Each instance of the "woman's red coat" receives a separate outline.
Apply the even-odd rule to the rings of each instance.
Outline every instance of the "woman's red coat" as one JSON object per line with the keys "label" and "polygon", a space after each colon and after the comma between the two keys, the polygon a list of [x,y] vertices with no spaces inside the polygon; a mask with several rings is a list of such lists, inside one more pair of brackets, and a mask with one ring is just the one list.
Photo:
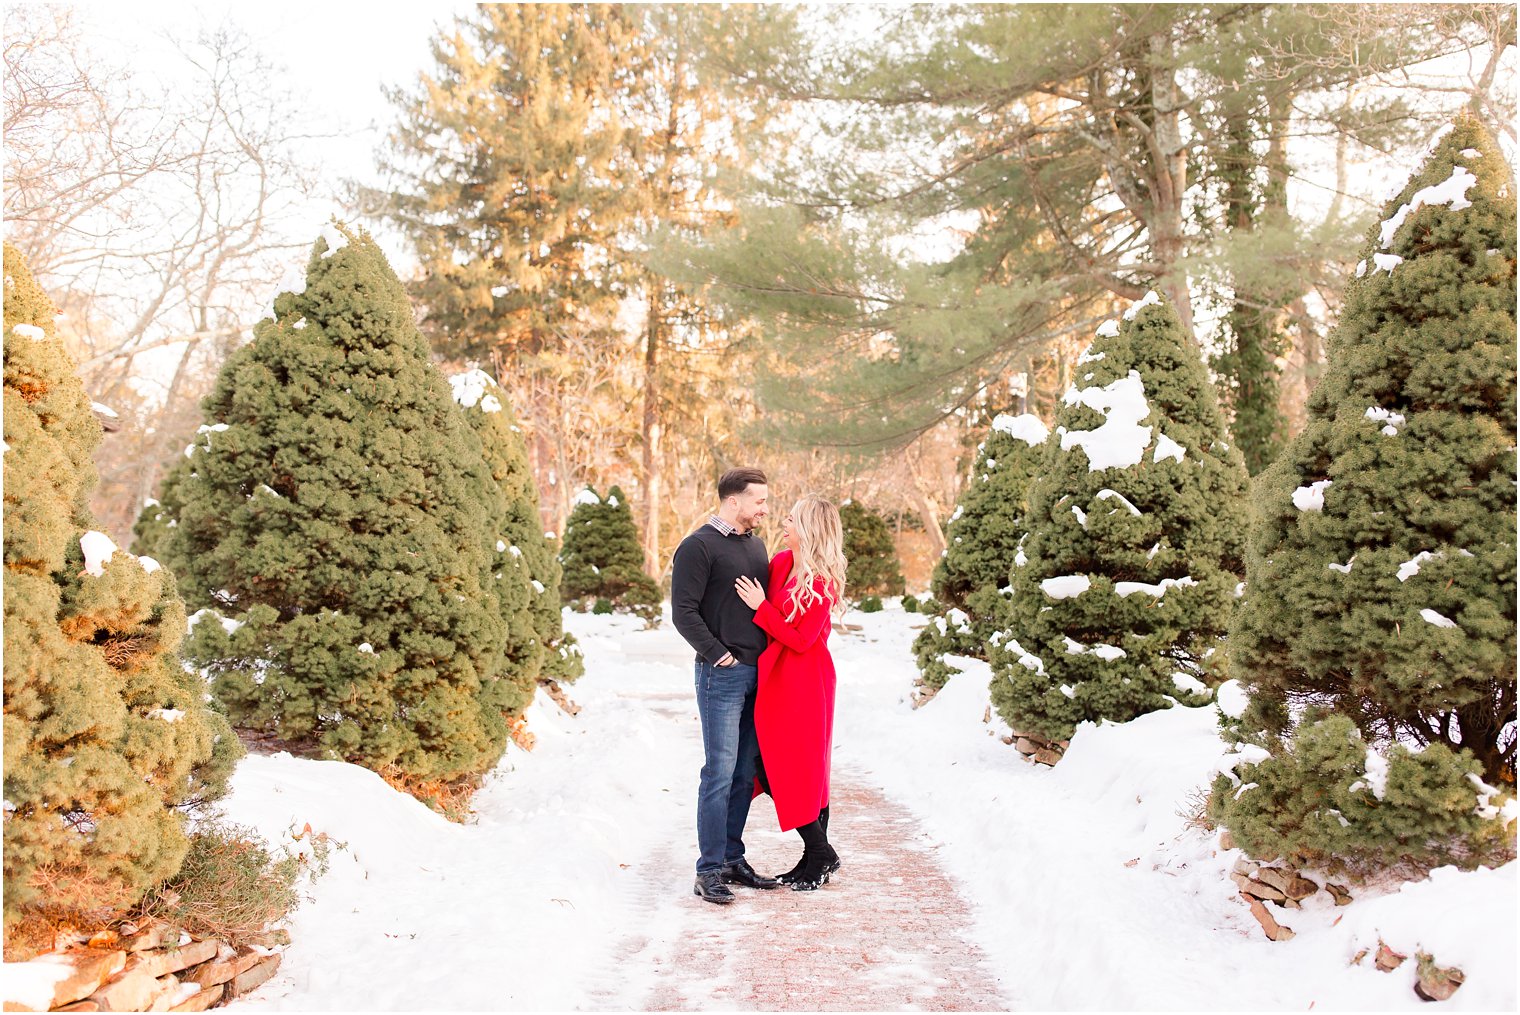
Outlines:
{"label": "woman's red coat", "polygon": [[[756,611],[755,622],[773,639],[759,660],[755,723],[764,768],[782,831],[811,823],[828,803],[836,675],[827,642],[831,627],[831,602],[822,597],[789,622],[792,551],[782,551],[770,563],[767,600]],[[824,584],[819,578],[817,587],[821,593]]]}

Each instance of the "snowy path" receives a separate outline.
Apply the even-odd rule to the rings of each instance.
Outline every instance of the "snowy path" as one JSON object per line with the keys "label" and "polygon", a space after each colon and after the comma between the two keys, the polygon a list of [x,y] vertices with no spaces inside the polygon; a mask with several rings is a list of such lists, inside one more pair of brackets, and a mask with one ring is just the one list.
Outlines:
{"label": "snowy path", "polygon": [[[703,759],[687,649],[668,624],[653,632],[628,617],[568,616],[588,658],[588,674],[569,691],[584,711],[572,718],[541,697],[527,717],[540,742],[531,754],[513,748],[476,798],[476,821],[453,825],[354,765],[250,756],[236,773],[227,816],[279,844],[305,822],[347,845],[292,920],[293,943],[276,978],[237,1006],[275,1010],[1030,1009],[1417,1009],[1411,961],[1390,975],[1351,960],[1380,937],[1408,955],[1421,948],[1463,967],[1469,982],[1445,1007],[1456,1010],[1513,1009],[1517,864],[1425,883],[1338,909],[1322,893],[1282,916],[1299,935],[1287,943],[1267,943],[1226,876],[1237,854],[1184,824],[1189,795],[1208,782],[1222,751],[1212,710],[1170,709],[1121,726],[1084,727],[1055,771],[1029,765],[988,733],[986,672],[967,672],[917,712],[906,703],[915,670],[909,645],[922,618],[894,611],[850,618],[865,629],[833,642],[841,682],[836,721],[834,835],[844,864],[834,883],[815,893],[745,891],[727,908],[693,898],[695,783]],[[795,833],[780,833],[763,797],[745,835],[751,862],[768,874],[791,867],[799,848]]]}
{"label": "snowy path", "polygon": [[[540,743],[531,754],[515,750],[476,798],[477,821],[453,826],[355,766],[251,756],[239,771],[229,812],[272,837],[304,821],[348,844],[294,918],[292,947],[278,976],[237,1007],[277,1009],[580,1009],[1002,1010],[1009,1006],[980,950],[970,939],[970,917],[916,819],[857,771],[839,769],[832,832],[845,865],[832,883],[817,893],[739,891],[735,904],[719,908],[692,896],[696,777],[703,760],[688,650],[668,624],[652,633],[625,619],[598,618],[580,630],[589,675],[569,691],[584,709],[574,718],[541,701],[528,714]],[[771,874],[791,867],[801,847],[796,834],[778,832],[768,798],[758,800],[745,838],[752,863]]]}

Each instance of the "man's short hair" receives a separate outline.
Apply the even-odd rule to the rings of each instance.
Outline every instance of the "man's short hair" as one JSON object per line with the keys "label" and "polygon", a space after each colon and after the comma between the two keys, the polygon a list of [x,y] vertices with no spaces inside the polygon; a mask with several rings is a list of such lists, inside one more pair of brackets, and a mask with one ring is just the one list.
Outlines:
{"label": "man's short hair", "polygon": [[768,483],[765,473],[757,467],[741,467],[726,471],[720,478],[718,484],[718,494],[720,501],[743,492],[752,484],[764,485]]}

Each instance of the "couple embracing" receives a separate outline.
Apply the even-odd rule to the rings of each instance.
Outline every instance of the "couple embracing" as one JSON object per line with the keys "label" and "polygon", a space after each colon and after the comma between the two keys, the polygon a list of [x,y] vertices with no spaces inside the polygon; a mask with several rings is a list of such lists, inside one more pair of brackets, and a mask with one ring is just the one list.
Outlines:
{"label": "couple embracing", "polygon": [[[797,891],[817,890],[840,865],[827,836],[835,674],[827,643],[834,613],[842,611],[846,568],[837,506],[814,496],[800,499],[783,522],[783,549],[773,560],[753,530],[767,514],[767,477],[757,468],[728,470],[718,481],[719,510],[680,544],[673,558],[672,611],[674,625],[696,652],[696,691],[706,759],[700,775],[697,815],[699,851],[694,893],[710,903],[731,903],[730,883],[764,890],[786,885]],[[772,795],[781,830],[797,829],[804,843],[803,854],[795,868],[773,879],[756,873],[745,858],[742,836],[752,798],[762,791]]]}

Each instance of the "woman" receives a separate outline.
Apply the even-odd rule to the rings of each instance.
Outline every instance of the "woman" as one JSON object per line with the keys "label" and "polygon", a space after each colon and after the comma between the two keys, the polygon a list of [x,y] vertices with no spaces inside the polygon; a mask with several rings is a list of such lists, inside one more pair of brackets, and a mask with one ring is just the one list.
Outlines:
{"label": "woman", "polygon": [[756,611],[755,622],[772,640],[760,658],[755,723],[761,753],[763,788],[772,795],[782,831],[795,828],[804,841],[804,854],[796,867],[778,879],[798,891],[816,891],[839,866],[839,858],[827,839],[830,764],[836,674],[827,643],[834,612],[842,612],[846,569],[840,518],[836,506],[815,496],[800,499],[782,525],[785,549],[770,562],[768,591],[746,575],[734,583],[742,601]]}

